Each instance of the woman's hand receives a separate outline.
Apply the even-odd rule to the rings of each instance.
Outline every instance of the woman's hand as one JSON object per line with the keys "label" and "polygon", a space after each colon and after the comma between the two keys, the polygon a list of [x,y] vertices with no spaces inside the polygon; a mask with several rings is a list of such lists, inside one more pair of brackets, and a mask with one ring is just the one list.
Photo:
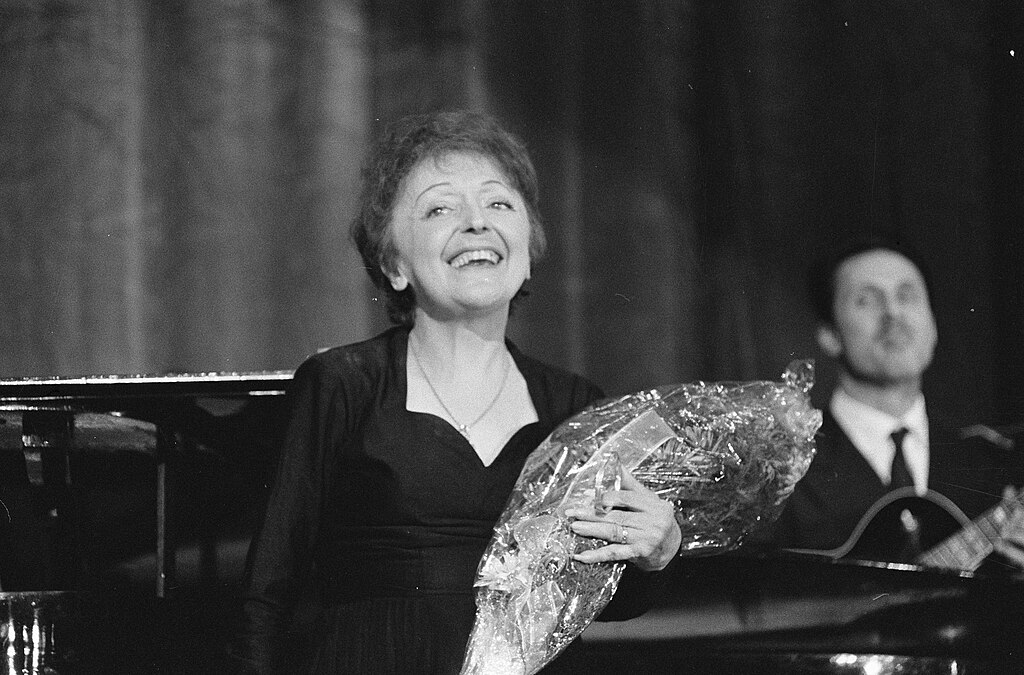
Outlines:
{"label": "woman's hand", "polygon": [[642,485],[626,469],[621,469],[621,490],[607,491],[600,499],[603,511],[577,508],[568,510],[565,514],[572,520],[571,527],[574,532],[582,536],[608,540],[608,545],[574,555],[574,559],[587,563],[615,561],[630,561],[645,571],[657,571],[666,567],[678,551],[681,543],[681,532],[675,519],[673,506]]}

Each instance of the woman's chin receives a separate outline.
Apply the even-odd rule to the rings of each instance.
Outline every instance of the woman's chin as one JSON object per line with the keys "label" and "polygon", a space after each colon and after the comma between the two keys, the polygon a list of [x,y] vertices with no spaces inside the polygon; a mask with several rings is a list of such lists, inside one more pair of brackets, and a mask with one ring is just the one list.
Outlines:
{"label": "woman's chin", "polygon": [[443,312],[451,320],[507,319],[511,298],[506,294],[481,297],[477,295],[459,298]]}
{"label": "woman's chin", "polygon": [[507,311],[509,304],[518,292],[519,286],[513,288],[513,284],[479,284],[460,290],[453,294],[452,300],[456,306],[464,308],[468,311],[475,312]]}
{"label": "woman's chin", "polygon": [[462,307],[467,318],[485,318],[490,317],[505,318],[509,315],[510,298],[505,297],[488,301],[480,301],[463,303]]}

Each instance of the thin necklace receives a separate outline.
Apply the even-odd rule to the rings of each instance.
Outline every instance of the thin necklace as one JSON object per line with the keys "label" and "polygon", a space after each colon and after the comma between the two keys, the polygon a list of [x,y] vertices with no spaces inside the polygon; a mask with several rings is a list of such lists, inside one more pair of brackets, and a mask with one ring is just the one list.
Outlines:
{"label": "thin necklace", "polygon": [[467,424],[461,423],[447,406],[432,383],[423,366],[411,338],[409,344],[410,351],[417,366],[433,395],[452,421],[460,433],[469,439],[469,429],[483,419],[492,409],[505,389],[511,366],[510,360],[506,355],[503,377],[501,385],[490,402],[477,418]]}

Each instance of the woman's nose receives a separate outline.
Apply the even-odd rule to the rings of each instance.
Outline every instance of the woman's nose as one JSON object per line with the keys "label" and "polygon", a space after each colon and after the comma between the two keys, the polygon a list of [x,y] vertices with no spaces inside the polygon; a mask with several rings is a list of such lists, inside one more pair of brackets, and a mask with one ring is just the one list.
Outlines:
{"label": "woman's nose", "polygon": [[465,226],[467,231],[479,232],[488,229],[488,224],[483,209],[477,206],[470,205],[466,210]]}

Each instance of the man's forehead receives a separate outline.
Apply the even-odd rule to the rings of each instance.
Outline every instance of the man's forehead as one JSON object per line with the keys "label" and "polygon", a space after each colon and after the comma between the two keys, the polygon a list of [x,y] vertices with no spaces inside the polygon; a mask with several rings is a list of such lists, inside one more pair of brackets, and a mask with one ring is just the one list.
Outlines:
{"label": "man's forehead", "polygon": [[849,290],[868,287],[891,288],[906,285],[924,285],[923,274],[912,261],[901,253],[885,249],[877,249],[857,254],[847,259],[837,269],[835,278],[837,289],[845,288]]}

